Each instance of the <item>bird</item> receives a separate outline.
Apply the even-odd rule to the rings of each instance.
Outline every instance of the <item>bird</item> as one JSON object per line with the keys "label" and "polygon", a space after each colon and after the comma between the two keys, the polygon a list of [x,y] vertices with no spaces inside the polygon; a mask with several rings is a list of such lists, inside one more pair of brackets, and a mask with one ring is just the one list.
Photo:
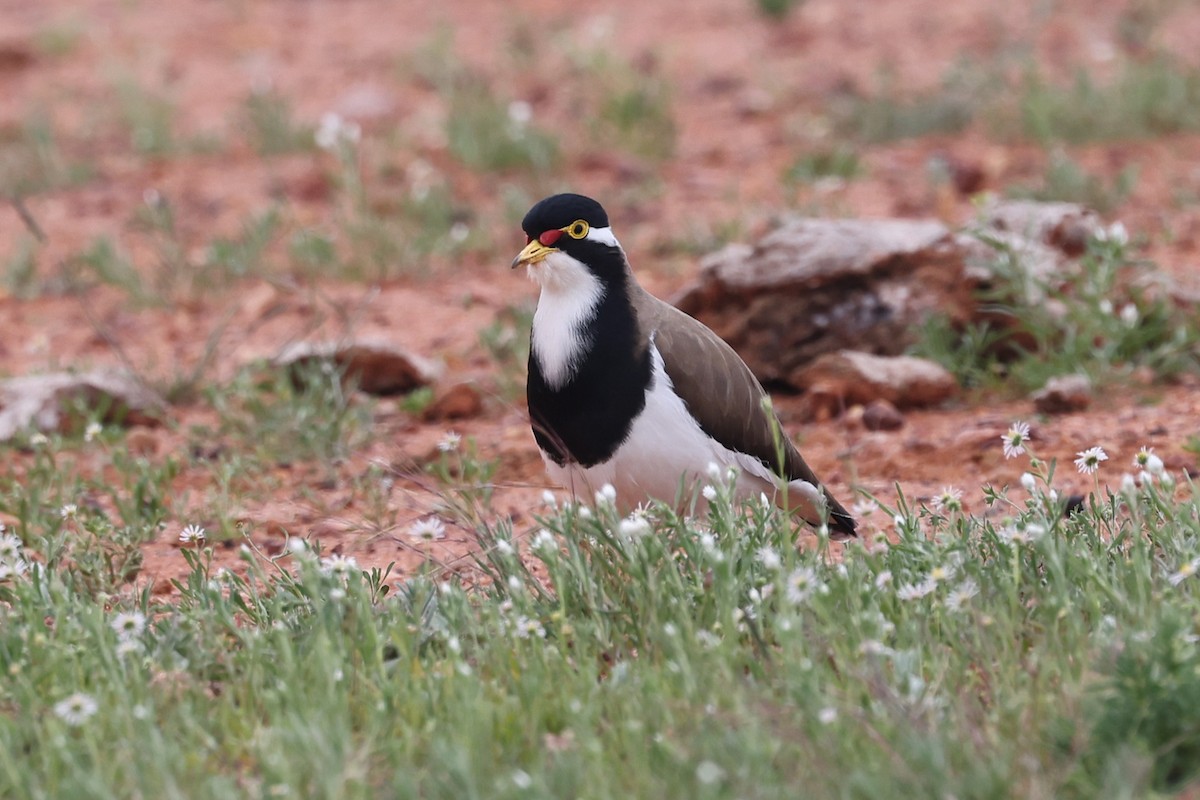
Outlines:
{"label": "bird", "polygon": [[701,322],[642,289],[600,203],[584,195],[562,192],[535,202],[521,222],[527,243],[511,263],[514,270],[522,265],[541,290],[532,320],[526,389],[531,429],[551,479],[577,496],[614,489],[617,506],[627,511],[654,499],[682,508],[685,502],[704,503],[695,491],[700,483],[712,484],[713,475],[732,475],[733,495],[741,501],[765,496],[812,526],[826,525],[832,539],[856,537],[856,521],[820,482],[786,435],[762,385],[732,347]]}

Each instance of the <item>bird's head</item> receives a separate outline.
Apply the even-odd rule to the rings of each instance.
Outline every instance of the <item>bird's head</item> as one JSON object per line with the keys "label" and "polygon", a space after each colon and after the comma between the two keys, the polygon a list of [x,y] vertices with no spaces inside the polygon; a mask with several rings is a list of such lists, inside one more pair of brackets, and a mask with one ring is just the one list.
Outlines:
{"label": "bird's head", "polygon": [[532,207],[521,222],[528,243],[512,262],[512,268],[526,264],[530,276],[546,290],[568,289],[581,283],[594,284],[596,280],[609,285],[623,280],[628,269],[623,250],[610,228],[607,214],[602,206],[593,199],[577,194],[557,194],[541,200]]}

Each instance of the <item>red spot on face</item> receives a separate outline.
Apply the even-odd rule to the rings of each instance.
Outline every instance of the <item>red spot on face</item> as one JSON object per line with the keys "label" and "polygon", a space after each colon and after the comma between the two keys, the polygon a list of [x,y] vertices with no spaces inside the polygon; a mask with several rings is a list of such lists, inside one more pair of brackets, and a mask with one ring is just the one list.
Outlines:
{"label": "red spot on face", "polygon": [[539,242],[543,245],[548,247],[553,245],[561,236],[563,232],[557,228],[543,232],[538,238]]}

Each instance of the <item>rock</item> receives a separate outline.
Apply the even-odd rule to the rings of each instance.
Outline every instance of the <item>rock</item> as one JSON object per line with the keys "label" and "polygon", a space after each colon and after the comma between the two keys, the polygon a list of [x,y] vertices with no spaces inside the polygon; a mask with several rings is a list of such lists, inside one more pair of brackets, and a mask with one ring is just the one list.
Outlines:
{"label": "rock", "polygon": [[345,379],[366,393],[381,395],[402,394],[433,383],[442,371],[440,364],[412,353],[394,344],[381,341],[364,340],[355,342],[325,342],[321,343],[297,342],[284,349],[273,361],[275,365],[291,369],[321,361],[331,362],[340,370]]}
{"label": "rock", "polygon": [[1086,375],[1073,374],[1064,376],[1057,376],[1048,380],[1044,387],[1033,394],[1032,399],[1037,411],[1048,414],[1061,414],[1085,410],[1090,404],[1092,397],[1092,383]]}
{"label": "rock", "polygon": [[1104,231],[1094,213],[1077,204],[1018,201],[992,203],[968,230],[954,232],[935,220],[859,220],[793,219],[752,244],[732,244],[702,260],[699,278],[672,299],[680,309],[701,320],[732,345],[764,383],[792,384],[797,372],[820,356],[844,350],[899,356],[913,344],[931,316],[945,317],[953,328],[986,323],[994,327],[1015,325],[1013,315],[999,315],[977,301],[980,291],[999,281],[998,269],[1020,268],[1030,280],[1005,282],[1025,287],[1017,303],[1046,304],[1046,288],[1060,283],[1079,267],[1071,257],[1083,251],[1089,238]]}
{"label": "rock", "polygon": [[95,416],[102,424],[143,425],[158,424],[166,404],[160,397],[128,372],[97,370],[80,374],[58,373],[13,378],[0,383],[0,441],[9,441],[20,432],[33,428],[43,432],[65,431],[79,421],[71,415],[76,412]]}
{"label": "rock", "polygon": [[483,399],[476,387],[472,383],[460,382],[438,391],[432,403],[425,410],[423,416],[426,421],[444,421],[478,417],[483,411]]}
{"label": "rock", "polygon": [[904,423],[903,416],[894,405],[886,400],[878,399],[867,405],[862,414],[862,421],[865,428],[871,431],[891,431],[900,429]]}
{"label": "rock", "polygon": [[820,418],[837,415],[843,409],[856,403],[866,405],[882,400],[896,407],[912,407],[936,405],[953,396],[957,390],[957,381],[946,369],[931,361],[911,356],[880,356],[854,351],[842,351],[822,356],[809,366],[798,371],[792,380],[792,384],[807,387],[806,405],[811,417]]}
{"label": "rock", "polygon": [[[678,307],[708,325],[738,351],[759,378],[767,382],[788,382],[793,373],[821,355],[847,349],[888,354],[903,353],[927,316],[940,309],[963,309],[968,315],[974,304],[970,286],[963,281],[963,252],[948,228],[936,221],[797,219],[763,237],[755,246],[733,244],[703,260],[699,279],[673,300]],[[953,314],[965,322],[962,311]]]}
{"label": "rock", "polygon": [[1103,233],[1104,228],[1098,215],[1084,206],[1072,203],[1007,200],[986,205],[981,215],[984,227],[1000,232],[1010,232],[1031,241],[1038,242],[1071,256],[1078,256],[1084,252],[1089,239]]}

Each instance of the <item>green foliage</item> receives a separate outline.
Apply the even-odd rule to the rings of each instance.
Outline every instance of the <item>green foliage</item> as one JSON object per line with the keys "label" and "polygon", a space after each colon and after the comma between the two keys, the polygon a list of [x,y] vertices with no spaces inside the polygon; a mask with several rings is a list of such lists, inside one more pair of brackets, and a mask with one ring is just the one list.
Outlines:
{"label": "green foliage", "polygon": [[756,7],[760,14],[774,21],[781,21],[790,15],[794,9],[803,5],[804,0],[755,0]]}
{"label": "green foliage", "polygon": [[833,178],[845,181],[852,180],[862,175],[863,171],[857,152],[846,145],[838,145],[831,148],[819,150],[800,156],[784,173],[784,180],[791,183],[800,183],[811,184],[827,178]]}
{"label": "green foliage", "polygon": [[1111,212],[1118,207],[1129,197],[1136,185],[1138,170],[1134,165],[1123,169],[1109,181],[1102,176],[1090,173],[1062,151],[1055,150],[1050,155],[1042,185],[1037,187],[1014,187],[1008,192],[1013,196],[1046,201],[1062,201],[1079,203],[1103,213]]}
{"label": "green foliage", "polygon": [[1066,275],[1036,277],[1023,262],[1021,254],[1003,241],[984,237],[983,241],[994,248],[996,256],[990,268],[994,277],[979,297],[990,320],[961,328],[935,317],[926,325],[915,351],[948,367],[964,386],[985,385],[1002,378],[1007,386],[1024,392],[1042,386],[1052,376],[1084,372],[1095,382],[1113,382],[1129,376],[1136,367],[1147,367],[1164,379],[1197,366],[1196,348],[1200,329],[1195,318],[1160,296],[1151,296],[1140,289],[1132,274],[1147,266],[1130,261],[1120,235],[1092,240],[1077,270]]}
{"label": "green foliage", "polygon": [[671,109],[670,86],[667,80],[651,66],[640,68],[616,57],[608,48],[574,56],[579,73],[578,85],[585,88],[578,100],[582,113],[590,122],[591,136],[597,148],[608,149],[617,148],[637,157],[654,161],[664,160],[673,155],[677,136],[677,128]]}
{"label": "green foliage", "polygon": [[351,387],[344,386],[344,377],[331,361],[314,360],[293,365],[288,369],[271,369],[264,373],[244,369],[229,385],[211,390],[207,396],[220,418],[219,435],[232,437],[237,450],[252,453],[262,463],[285,464],[313,462],[327,468],[347,454],[369,428],[370,408],[352,396]]}
{"label": "green foliage", "polygon": [[62,151],[51,119],[35,115],[20,126],[0,127],[0,197],[21,197],[86,182],[93,174],[92,169],[84,164],[72,162]]}
{"label": "green foliage", "polygon": [[507,306],[498,313],[495,320],[479,332],[479,340],[498,368],[497,382],[500,395],[510,401],[514,401],[524,393],[529,353],[533,310],[528,304]]}
{"label": "green foliage", "polygon": [[1044,142],[1063,141],[1074,143],[1144,138],[1200,130],[1200,70],[1165,55],[1157,55],[1144,61],[1126,61],[1120,73],[1110,84],[1098,84],[1085,72],[1080,72],[1073,83],[1066,87],[1049,84],[1034,70],[1028,74],[1017,99],[1024,134]]}
{"label": "green foliage", "polygon": [[[164,794],[181,785],[197,799],[243,794],[314,797],[421,796],[776,797],[876,797],[1139,796],[1178,790],[1194,781],[1200,737],[1190,710],[1199,699],[1195,543],[1200,533],[1194,489],[1166,473],[1116,496],[1098,493],[1068,518],[1051,490],[1054,466],[1032,459],[1033,487],[1017,496],[985,486],[986,516],[967,514],[957,502],[929,509],[901,496],[896,507],[880,509],[901,537],[889,547],[848,546],[843,558],[831,558],[828,542],[797,549],[792,525],[774,509],[730,506],[728,483],[714,479],[712,509],[702,520],[683,519],[661,505],[623,519],[610,504],[549,506],[528,534],[491,515],[479,526],[481,582],[446,579],[441,567],[403,579],[298,545],[273,558],[247,547],[236,571],[215,570],[212,550],[200,544],[179,551],[188,569],[171,604],[143,589],[97,601],[72,560],[56,557],[64,523],[47,515],[24,521],[0,557],[37,565],[0,580],[1,753],[0,784],[4,797]],[[488,478],[463,472],[455,450],[440,465],[449,489]],[[40,469],[36,484],[58,482],[53,470]]]}
{"label": "green foliage", "polygon": [[175,120],[175,105],[166,97],[148,90],[131,78],[125,76],[115,83],[118,111],[129,136],[132,149],[139,154],[151,156],[167,156],[180,149],[174,128]]}
{"label": "green foliage", "polygon": [[448,100],[446,135],[450,152],[465,165],[474,169],[496,172],[522,170],[546,172],[557,163],[559,146],[555,137],[539,128],[527,115],[526,106],[502,99],[483,78],[468,77],[456,82]]}
{"label": "green foliage", "polygon": [[253,146],[260,155],[269,156],[311,150],[315,147],[313,127],[295,122],[290,102],[286,97],[273,91],[251,93],[245,101],[243,111],[243,124]]}
{"label": "green foliage", "polygon": [[957,133],[965,129],[977,116],[994,84],[995,78],[960,65],[947,73],[939,90],[907,96],[901,95],[886,77],[872,95],[847,97],[834,107],[834,120],[839,130],[870,143],[880,143],[935,134]]}

